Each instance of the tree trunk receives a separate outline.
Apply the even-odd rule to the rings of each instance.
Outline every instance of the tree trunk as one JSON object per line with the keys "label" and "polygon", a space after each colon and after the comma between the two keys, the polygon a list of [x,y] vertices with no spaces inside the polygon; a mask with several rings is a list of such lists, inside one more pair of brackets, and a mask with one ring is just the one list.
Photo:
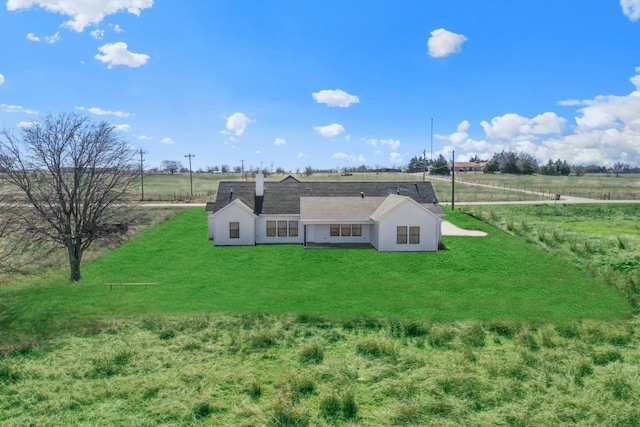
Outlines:
{"label": "tree trunk", "polygon": [[67,243],[68,249],[70,269],[70,279],[73,283],[80,281],[81,277],[80,267],[82,255],[82,249],[79,242],[77,243],[72,240]]}

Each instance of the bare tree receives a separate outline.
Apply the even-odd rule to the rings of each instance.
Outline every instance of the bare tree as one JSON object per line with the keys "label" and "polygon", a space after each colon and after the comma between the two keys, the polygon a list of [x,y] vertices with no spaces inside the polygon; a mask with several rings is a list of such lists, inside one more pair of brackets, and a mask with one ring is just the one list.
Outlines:
{"label": "bare tree", "polygon": [[96,240],[120,240],[134,219],[133,208],[130,204],[129,190],[138,172],[133,152],[119,136],[113,126],[105,122],[93,123],[87,117],[73,113],[46,116],[42,121],[21,130],[19,137],[6,130],[0,132],[0,169],[4,169],[6,181],[16,189],[15,206],[25,206],[30,208],[12,211],[14,225],[33,242],[50,242],[67,249],[70,268],[70,280],[74,282],[81,280],[80,266],[84,251]]}
{"label": "bare tree", "polygon": [[183,168],[182,164],[178,161],[168,160],[163,160],[161,163],[161,170],[164,172],[168,172],[172,175],[177,172],[181,171]]}

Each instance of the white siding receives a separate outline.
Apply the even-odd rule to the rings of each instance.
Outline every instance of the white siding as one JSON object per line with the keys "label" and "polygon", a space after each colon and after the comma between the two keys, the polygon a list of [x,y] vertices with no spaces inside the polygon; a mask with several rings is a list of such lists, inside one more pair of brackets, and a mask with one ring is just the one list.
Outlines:
{"label": "white siding", "polygon": [[[218,246],[233,245],[255,245],[255,216],[244,209],[234,204],[230,204],[215,214],[213,220],[214,240],[214,244]],[[229,233],[229,222],[239,222],[240,231],[239,238],[230,238]]]}
{"label": "white siding", "polygon": [[[256,218],[255,241],[258,244],[284,244],[291,243],[302,244],[304,236],[304,227],[300,220],[299,215],[287,215],[277,216],[274,215],[270,216],[260,216]],[[289,221],[298,221],[298,237],[282,236],[277,236],[277,221],[287,221],[287,235],[288,231]],[[266,230],[267,221],[276,221],[276,236],[267,237]]]}
{"label": "white siding", "polygon": [[208,239],[212,240],[213,238],[214,240],[214,217],[212,213],[208,213]]}
{"label": "white siding", "polygon": [[[440,221],[437,217],[418,205],[413,203],[403,203],[383,217],[379,222],[378,227],[379,232],[377,249],[380,251],[437,251],[439,238]],[[420,227],[420,244],[397,244],[397,226],[416,226]]]}

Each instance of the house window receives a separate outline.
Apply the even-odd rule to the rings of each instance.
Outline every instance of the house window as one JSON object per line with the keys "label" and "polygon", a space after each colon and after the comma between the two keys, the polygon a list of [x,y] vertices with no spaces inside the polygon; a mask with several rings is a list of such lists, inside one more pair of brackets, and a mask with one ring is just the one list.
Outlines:
{"label": "house window", "polygon": [[350,224],[342,224],[341,227],[341,236],[351,236],[351,228]]}
{"label": "house window", "polygon": [[397,244],[406,244],[407,242],[407,226],[398,226],[397,229]]}
{"label": "house window", "polygon": [[331,224],[330,227],[330,236],[340,236],[340,225],[338,224]]}
{"label": "house window", "polygon": [[416,226],[413,226],[409,227],[409,243],[412,244],[419,244],[420,242],[420,227]]}
{"label": "house window", "polygon": [[298,235],[298,221],[289,221],[289,236],[292,237],[297,237]]}
{"label": "house window", "polygon": [[229,237],[232,238],[239,238],[240,236],[239,226],[239,222],[230,222],[229,225]]}
{"label": "house window", "polygon": [[278,221],[278,236],[281,237],[286,237],[287,235],[287,221]]}
{"label": "house window", "polygon": [[267,221],[266,224],[266,233],[267,237],[275,237],[276,235],[276,221]]}
{"label": "house window", "polygon": [[351,226],[352,236],[362,236],[362,225],[360,224],[352,224]]}

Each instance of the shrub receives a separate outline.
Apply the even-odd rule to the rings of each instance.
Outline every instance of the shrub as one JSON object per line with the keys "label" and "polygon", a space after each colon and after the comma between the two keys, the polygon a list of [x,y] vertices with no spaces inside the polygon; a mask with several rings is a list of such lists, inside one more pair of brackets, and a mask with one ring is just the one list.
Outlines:
{"label": "shrub", "polygon": [[314,393],[315,391],[315,385],[313,379],[308,376],[298,372],[295,372],[288,375],[284,380],[280,382],[279,387],[283,393],[284,396],[288,397],[291,402],[296,403],[302,398]]}
{"label": "shrub", "polygon": [[429,326],[417,321],[409,321],[405,324],[404,331],[404,337],[421,337],[427,335],[429,330]]}
{"label": "shrub", "polygon": [[299,355],[299,359],[301,363],[310,364],[318,364],[323,362],[324,356],[324,351],[322,346],[319,342],[314,342],[304,347],[301,351]]}
{"label": "shrub", "polygon": [[346,420],[354,420],[357,418],[358,410],[358,406],[353,391],[349,390],[342,397],[342,407],[343,415]]}

